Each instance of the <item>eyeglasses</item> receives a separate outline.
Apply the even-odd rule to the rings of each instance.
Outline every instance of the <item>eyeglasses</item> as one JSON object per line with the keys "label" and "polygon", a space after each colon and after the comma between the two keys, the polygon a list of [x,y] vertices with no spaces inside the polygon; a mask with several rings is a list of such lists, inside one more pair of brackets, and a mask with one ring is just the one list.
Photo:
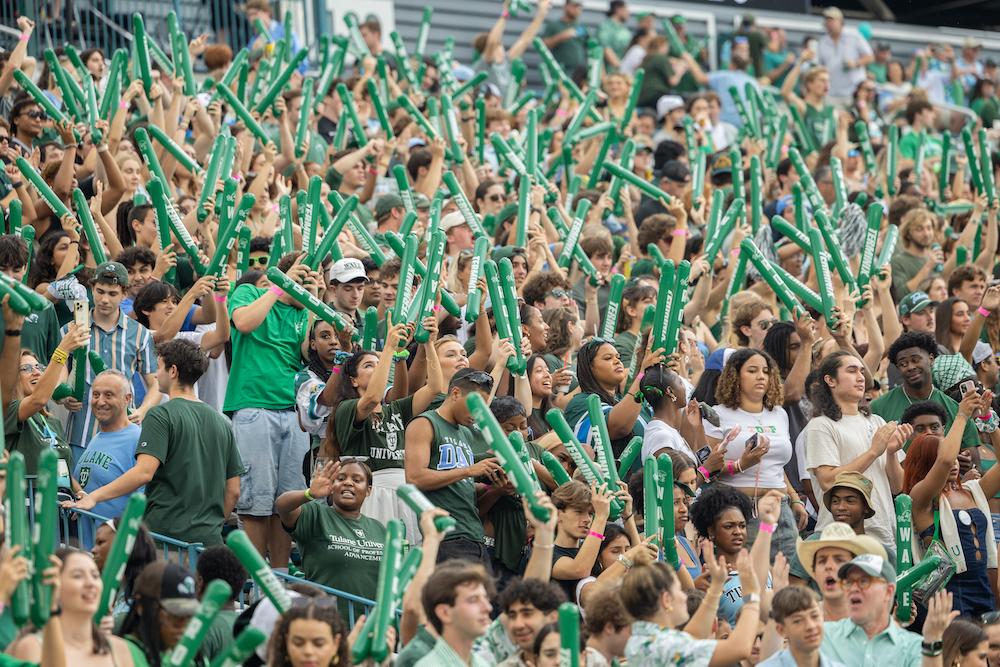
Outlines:
{"label": "eyeglasses", "polygon": [[862,577],[854,577],[841,580],[841,587],[846,591],[851,589],[855,584],[863,591],[868,590],[875,581],[871,576],[864,576]]}
{"label": "eyeglasses", "polygon": [[37,370],[39,372],[44,372],[47,366],[40,363],[34,364],[24,364],[19,366],[19,371],[23,373],[30,373]]}
{"label": "eyeglasses", "polygon": [[572,296],[568,291],[560,289],[552,289],[547,295],[555,298],[560,299],[570,298]]}
{"label": "eyeglasses", "polygon": [[0,135],[0,143],[5,144],[9,143],[9,136],[7,135]]}
{"label": "eyeglasses", "polygon": [[266,267],[268,264],[269,257],[264,256],[256,258],[250,257],[248,260],[248,268],[252,268],[255,264],[262,267]]}
{"label": "eyeglasses", "polygon": [[771,326],[780,322],[780,320],[776,319],[772,319],[768,320],[761,320],[758,324],[759,328],[763,331],[767,331]]}

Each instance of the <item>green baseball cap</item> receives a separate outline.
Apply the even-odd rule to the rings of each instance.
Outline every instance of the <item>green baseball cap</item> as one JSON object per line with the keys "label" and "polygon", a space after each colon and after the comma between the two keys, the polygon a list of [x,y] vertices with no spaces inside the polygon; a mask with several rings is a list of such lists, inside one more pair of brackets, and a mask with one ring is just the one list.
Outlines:
{"label": "green baseball cap", "polygon": [[927,293],[922,291],[916,291],[908,294],[901,299],[898,305],[898,313],[900,317],[912,314],[937,305],[937,303],[931,300]]}
{"label": "green baseball cap", "polygon": [[375,220],[380,220],[386,216],[394,209],[401,209],[405,207],[402,198],[398,195],[393,193],[389,193],[381,196],[375,204],[374,213]]}
{"label": "green baseball cap", "polygon": [[118,262],[110,261],[97,266],[95,270],[93,279],[94,283],[115,284],[125,287],[129,287],[129,282],[128,273],[124,265]]}
{"label": "green baseball cap", "polygon": [[870,576],[882,579],[889,583],[895,584],[896,580],[896,572],[894,568],[887,559],[877,555],[869,554],[861,554],[841,566],[838,572],[838,577],[843,581],[852,568],[858,568]]}

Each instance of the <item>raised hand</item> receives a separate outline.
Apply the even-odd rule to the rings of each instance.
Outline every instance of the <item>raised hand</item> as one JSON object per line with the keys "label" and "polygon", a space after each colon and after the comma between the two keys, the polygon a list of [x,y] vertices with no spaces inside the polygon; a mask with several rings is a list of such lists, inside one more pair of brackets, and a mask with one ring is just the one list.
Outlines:
{"label": "raised hand", "polygon": [[335,477],[341,466],[340,461],[330,461],[314,473],[312,477],[309,489],[309,493],[316,499],[326,498],[333,492],[333,482]]}

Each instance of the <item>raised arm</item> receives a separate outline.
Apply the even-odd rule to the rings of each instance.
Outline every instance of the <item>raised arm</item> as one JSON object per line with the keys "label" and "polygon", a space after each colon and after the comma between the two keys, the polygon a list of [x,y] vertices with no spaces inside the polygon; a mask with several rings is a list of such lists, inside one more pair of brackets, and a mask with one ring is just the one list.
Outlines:
{"label": "raised arm", "polygon": [[551,0],[539,0],[537,6],[536,12],[532,20],[526,28],[517,39],[508,51],[507,56],[509,60],[512,60],[521,57],[531,45],[541,28],[543,24],[550,7]]}
{"label": "raised arm", "polygon": [[933,500],[939,494],[946,483],[952,467],[960,451],[963,435],[968,422],[980,407],[981,397],[976,391],[970,391],[963,398],[958,407],[958,411],[945,437],[941,440],[934,463],[929,472],[913,486],[909,494],[913,502],[914,512],[931,513]]}
{"label": "raised arm", "polygon": [[[59,350],[69,354],[78,349],[87,347],[90,339],[90,332],[87,328],[80,329],[76,323],[69,323],[67,331],[34,389],[32,394],[23,398],[18,407],[18,420],[22,422],[43,409],[51,398],[60,381],[63,371],[66,367],[65,360],[60,363],[57,359],[64,357]],[[16,363],[19,364],[19,340],[8,336],[3,354],[6,358],[8,346],[14,350]],[[13,398],[13,393],[8,394],[4,386],[4,396]],[[19,373],[18,366],[14,366],[15,373]]]}
{"label": "raised arm", "polygon": [[564,556],[555,561],[552,568],[552,578],[563,580],[576,580],[590,575],[599,554],[602,541],[597,535],[603,534],[609,515],[612,493],[604,486],[591,485],[591,498],[594,510],[594,515],[588,536],[584,540],[575,558]]}
{"label": "raised arm", "polygon": [[26,55],[29,41],[34,29],[34,22],[25,16],[20,16],[17,20],[17,25],[21,32],[17,44],[11,53],[0,76],[0,95],[6,95],[13,81],[13,75],[16,70],[20,69]]}

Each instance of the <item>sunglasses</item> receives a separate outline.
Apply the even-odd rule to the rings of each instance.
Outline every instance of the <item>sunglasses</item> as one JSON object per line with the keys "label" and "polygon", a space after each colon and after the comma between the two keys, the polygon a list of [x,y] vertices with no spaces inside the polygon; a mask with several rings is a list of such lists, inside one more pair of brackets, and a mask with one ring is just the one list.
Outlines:
{"label": "sunglasses", "polygon": [[42,111],[34,111],[30,112],[26,112],[24,115],[35,120],[43,121],[47,119],[47,114]]}
{"label": "sunglasses", "polygon": [[1000,611],[990,611],[982,614],[979,618],[981,623],[985,625],[991,625],[997,623],[1000,619]]}
{"label": "sunglasses", "polygon": [[570,298],[571,296],[570,292],[562,289],[554,289],[549,292],[548,295],[558,299]]}
{"label": "sunglasses", "polygon": [[759,328],[763,331],[767,331],[771,326],[780,322],[780,320],[776,319],[772,319],[768,320],[763,320],[758,323]]}
{"label": "sunglasses", "polygon": [[34,364],[24,364],[19,366],[18,370],[23,373],[30,373],[34,371],[43,372],[46,370],[46,365],[39,363]]}
{"label": "sunglasses", "polygon": [[493,193],[495,194],[490,194],[485,197],[488,201],[497,202],[503,201],[505,195],[501,194]]}
{"label": "sunglasses", "polygon": [[262,257],[254,258],[252,257],[248,259],[248,268],[252,268],[255,264],[261,267],[266,267],[268,264],[268,257]]}

